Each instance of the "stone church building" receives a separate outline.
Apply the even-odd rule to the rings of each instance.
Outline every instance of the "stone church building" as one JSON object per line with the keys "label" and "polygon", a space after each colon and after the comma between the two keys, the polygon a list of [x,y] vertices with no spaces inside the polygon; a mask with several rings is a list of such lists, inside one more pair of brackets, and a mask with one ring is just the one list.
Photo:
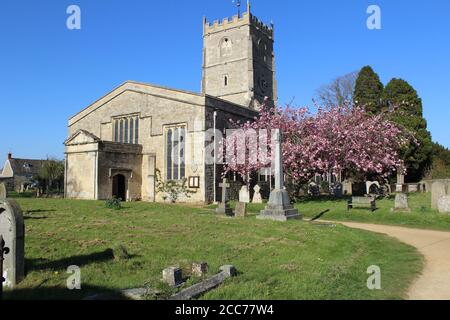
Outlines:
{"label": "stone church building", "polygon": [[162,201],[162,195],[156,191],[157,172],[163,180],[187,180],[190,189],[196,192],[189,197],[179,201],[194,202],[213,202],[215,194],[219,195],[219,183],[221,176],[221,166],[206,162],[206,146],[212,143],[215,136],[208,133],[213,129],[223,131],[230,126],[229,119],[240,120],[254,119],[264,101],[268,104],[275,104],[277,99],[274,58],[274,25],[267,26],[252,15],[249,6],[246,13],[209,24],[205,18],[203,25],[203,57],[202,88],[200,93],[191,92],[131,81],[127,81],[69,119],[68,128],[68,138],[65,142],[65,194],[66,198],[99,200],[117,197],[123,200]]}

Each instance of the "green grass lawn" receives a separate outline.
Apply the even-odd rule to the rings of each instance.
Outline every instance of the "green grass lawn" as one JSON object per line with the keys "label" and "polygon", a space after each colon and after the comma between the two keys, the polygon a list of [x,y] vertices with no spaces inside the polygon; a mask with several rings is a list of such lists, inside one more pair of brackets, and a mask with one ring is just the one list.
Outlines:
{"label": "green grass lawn", "polygon": [[[372,213],[369,209],[363,208],[357,208],[347,211],[347,198],[341,199],[331,199],[328,197],[322,197],[315,199],[308,198],[296,204],[296,208],[303,214],[306,219],[311,218],[328,209],[331,210],[320,219],[325,220],[350,221],[379,224],[396,225],[415,228],[430,229],[450,231],[450,214],[441,214],[431,208],[431,193],[418,193],[409,195],[409,205],[411,209],[411,213],[405,213],[391,212],[390,209],[394,207],[394,197],[388,199],[377,201],[377,210]],[[250,204],[248,209],[251,214],[255,215],[266,206],[261,204]]]}
{"label": "green grass lawn", "polygon": [[[184,205],[167,205],[143,203],[126,203],[123,210],[105,209],[104,202],[22,198],[17,200],[24,211],[26,230],[26,279],[13,291],[5,292],[5,299],[79,299],[94,293],[110,293],[116,290],[143,286],[160,287],[161,271],[168,266],[179,265],[187,275],[191,262],[205,261],[209,264],[211,274],[216,273],[221,265],[234,264],[240,273],[238,277],[229,280],[218,288],[204,295],[201,299],[402,299],[409,285],[422,268],[422,257],[415,249],[385,236],[338,226],[317,225],[300,221],[281,223],[257,220],[252,216],[241,220],[216,216],[211,209]],[[382,290],[371,291],[366,288],[367,277],[366,270],[370,265],[378,265],[382,271]],[[81,266],[82,290],[71,291],[66,289],[67,269],[71,265]],[[127,260],[114,260],[111,249],[122,243],[132,256]],[[328,203],[303,204],[312,214]]]}

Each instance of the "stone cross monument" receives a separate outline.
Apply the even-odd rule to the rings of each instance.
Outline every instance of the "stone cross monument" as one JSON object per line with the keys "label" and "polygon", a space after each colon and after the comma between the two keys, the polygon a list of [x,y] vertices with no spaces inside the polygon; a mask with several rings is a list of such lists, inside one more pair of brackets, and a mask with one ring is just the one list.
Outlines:
{"label": "stone cross monument", "polygon": [[303,218],[292,205],[288,193],[284,188],[284,179],[282,155],[282,148],[281,144],[282,138],[280,129],[276,129],[273,136],[275,144],[274,164],[275,170],[274,169],[275,177],[275,189],[271,192],[268,204],[264,210],[256,217],[259,219],[266,219],[278,221],[286,221],[292,219]]}
{"label": "stone cross monument", "polygon": [[222,183],[218,184],[220,185],[218,186],[222,188],[222,199],[220,203],[218,208],[217,208],[215,213],[230,216],[234,215],[229,203],[227,188],[231,187],[230,186],[230,185],[231,184],[227,183],[227,179],[224,178]]}

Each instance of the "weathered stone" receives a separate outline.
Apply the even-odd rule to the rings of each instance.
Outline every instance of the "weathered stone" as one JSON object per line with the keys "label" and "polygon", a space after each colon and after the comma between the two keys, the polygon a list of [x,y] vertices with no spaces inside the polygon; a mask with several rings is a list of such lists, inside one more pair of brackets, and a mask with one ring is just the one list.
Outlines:
{"label": "weathered stone", "polygon": [[408,184],[407,186],[409,194],[410,193],[414,193],[419,191],[419,184]]}
{"label": "weathered stone", "polygon": [[381,187],[378,181],[367,181],[366,184],[366,194],[374,194],[378,193],[376,191],[380,189]]}
{"label": "weathered stone", "polygon": [[4,183],[0,182],[0,199],[6,199],[8,196],[6,187]]}
{"label": "weathered stone", "polygon": [[195,298],[208,291],[215,288],[225,281],[227,278],[236,276],[237,272],[234,266],[221,266],[221,272],[217,274],[212,277],[190,287],[181,291],[169,298],[172,300],[189,300]]}
{"label": "weathered stone", "polygon": [[170,267],[168,268],[163,270],[163,281],[169,285],[172,286],[177,286],[181,284],[182,282],[182,271],[180,268],[176,267]]}
{"label": "weathered stone", "polygon": [[235,212],[235,216],[240,217],[246,217],[247,204],[242,202],[238,202],[236,205]]}
{"label": "weathered stone", "polygon": [[352,182],[348,181],[344,181],[343,184],[343,194],[346,195],[352,195]]}
{"label": "weathered stone", "polygon": [[442,182],[438,181],[433,183],[431,189],[432,196],[431,205],[432,209],[438,209],[438,202],[441,197],[446,195],[446,184]]}
{"label": "weathered stone", "polygon": [[224,273],[227,277],[233,277],[237,275],[237,271],[235,267],[232,265],[225,265],[220,267],[220,271]]}
{"label": "weathered stone", "polygon": [[13,288],[24,279],[24,245],[25,233],[24,222],[21,208],[14,200],[0,200],[0,233],[3,237],[6,246],[11,251],[4,257],[3,272],[3,276],[5,279],[4,286]]}
{"label": "weathered stone", "polygon": [[409,212],[411,211],[408,204],[408,198],[407,194],[402,193],[398,193],[395,198],[394,209],[393,207],[392,211],[398,211]]}
{"label": "weathered stone", "polygon": [[192,275],[196,277],[201,277],[205,276],[208,271],[208,264],[205,262],[202,262],[198,263],[193,263],[192,268]]}
{"label": "weathered stone", "polygon": [[438,208],[439,213],[450,213],[450,196],[443,196],[439,198],[437,206]]}
{"label": "weathered stone", "polygon": [[254,190],[254,194],[253,196],[252,203],[260,204],[263,203],[262,197],[260,192],[261,188],[259,185],[256,185],[253,190]]}
{"label": "weathered stone", "polygon": [[239,202],[248,203],[250,203],[250,196],[249,191],[247,187],[248,186],[242,186],[242,187],[239,193]]}

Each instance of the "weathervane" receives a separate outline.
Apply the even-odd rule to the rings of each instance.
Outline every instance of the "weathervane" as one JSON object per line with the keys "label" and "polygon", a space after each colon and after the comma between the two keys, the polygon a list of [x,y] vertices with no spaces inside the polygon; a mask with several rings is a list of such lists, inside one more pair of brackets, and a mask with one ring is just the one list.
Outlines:
{"label": "weathervane", "polygon": [[241,0],[233,0],[232,2],[236,4],[238,12],[238,18],[240,18],[241,14],[240,15]]}

